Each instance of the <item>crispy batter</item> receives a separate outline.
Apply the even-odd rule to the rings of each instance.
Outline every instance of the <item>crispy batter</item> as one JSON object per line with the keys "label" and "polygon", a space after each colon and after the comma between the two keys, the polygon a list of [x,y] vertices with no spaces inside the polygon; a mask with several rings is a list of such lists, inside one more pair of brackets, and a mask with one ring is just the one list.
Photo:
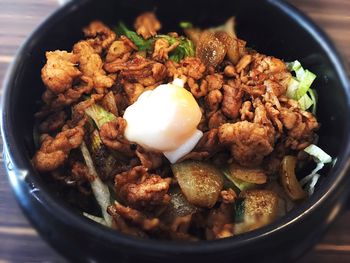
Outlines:
{"label": "crispy batter", "polygon": [[78,59],[78,55],[64,51],[57,50],[55,51],[46,52],[46,57],[47,61],[45,65],[42,69],[41,74],[42,79],[46,87],[55,94],[63,93],[69,89],[73,86],[73,81],[79,77],[81,73],[77,67]]}
{"label": "crispy batter", "polygon": [[145,12],[137,17],[134,24],[137,34],[141,35],[144,39],[147,39],[151,37],[156,35],[157,31],[161,29],[161,25],[160,23],[153,12]]}
{"label": "crispy batter", "polygon": [[48,135],[42,135],[42,143],[40,149],[36,153],[33,158],[33,163],[36,168],[39,172],[45,172],[52,171],[56,169],[61,166],[65,162],[68,157],[69,152],[73,149],[79,147],[83,139],[84,134],[84,130],[80,127],[65,130],[57,134],[55,138]]}

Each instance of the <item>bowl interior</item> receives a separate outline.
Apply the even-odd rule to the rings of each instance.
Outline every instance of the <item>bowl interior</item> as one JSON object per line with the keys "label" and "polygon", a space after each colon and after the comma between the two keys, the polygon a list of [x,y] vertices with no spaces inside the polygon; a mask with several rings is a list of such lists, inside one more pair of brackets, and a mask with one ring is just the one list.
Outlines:
{"label": "bowl interior", "polygon": [[[11,86],[6,94],[6,104],[4,108],[8,125],[8,134],[11,134],[13,145],[9,145],[10,151],[19,153],[25,156],[24,168],[29,169],[30,175],[41,185],[42,179],[32,168],[30,160],[34,152],[33,134],[34,114],[39,108],[40,96],[44,89],[40,75],[40,71],[45,62],[45,51],[60,49],[71,50],[73,44],[83,37],[80,30],[94,19],[99,19],[112,26],[122,19],[131,27],[135,17],[144,10],[155,10],[163,26],[163,32],[179,31],[178,21],[190,21],[194,24],[203,27],[222,24],[229,16],[236,16],[238,36],[247,41],[247,45],[262,53],[278,57],[286,61],[292,61],[298,59],[304,67],[309,69],[317,75],[315,86],[319,96],[317,115],[318,119],[322,126],[318,133],[320,146],[332,156],[341,158],[347,146],[349,106],[349,97],[332,57],[324,47],[321,40],[316,38],[305,29],[302,21],[297,22],[297,18],[287,15],[272,1],[201,1],[200,5],[194,1],[179,0],[173,3],[170,9],[168,1],[132,0],[110,1],[85,1],[68,7],[64,16],[56,16],[38,30],[28,41],[24,50],[19,55],[14,66],[15,72],[12,73]],[[329,187],[329,181],[333,175],[331,169],[317,190]]]}

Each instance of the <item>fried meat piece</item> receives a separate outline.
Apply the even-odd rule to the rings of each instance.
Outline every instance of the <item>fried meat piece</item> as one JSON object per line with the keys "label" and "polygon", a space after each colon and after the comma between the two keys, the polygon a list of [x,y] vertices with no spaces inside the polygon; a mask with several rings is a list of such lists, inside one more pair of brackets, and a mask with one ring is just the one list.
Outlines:
{"label": "fried meat piece", "polygon": [[154,206],[167,204],[170,200],[170,197],[167,192],[168,192],[171,180],[171,178],[162,178],[158,175],[154,174],[149,174],[146,169],[142,166],[137,166],[126,172],[116,175],[115,180],[115,185],[117,194],[129,205],[136,208],[143,207],[150,208],[150,206]]}
{"label": "fried meat piece", "polygon": [[106,62],[109,63],[121,58],[130,56],[130,53],[135,49],[137,49],[133,42],[126,37],[125,36],[121,36],[119,40],[114,41],[109,48],[106,57]]}
{"label": "fried meat piece", "polygon": [[206,238],[209,240],[221,238],[229,237],[234,235],[234,220],[232,215],[234,214],[233,208],[232,204],[221,203],[220,207],[219,208],[210,210],[208,218],[207,226],[206,231]]}
{"label": "fried meat piece", "polygon": [[83,29],[84,35],[88,38],[88,42],[93,48],[96,52],[100,54],[102,51],[108,49],[109,47],[115,39],[116,35],[113,30],[112,30],[100,21],[92,21],[88,26]]}
{"label": "fried meat piece", "polygon": [[106,75],[106,73],[103,69],[103,62],[99,54],[95,52],[91,45],[86,41],[80,41],[74,45],[73,50],[74,54],[76,54],[79,58],[79,68],[84,75],[85,76],[90,77],[93,81],[94,87],[98,93],[104,93],[106,89],[111,87],[114,83],[114,79],[111,77]]}
{"label": "fried meat piece", "polygon": [[108,207],[108,212],[111,216],[117,220],[118,220],[118,216],[120,216],[127,221],[137,226],[146,231],[150,231],[155,229],[159,227],[160,223],[159,219],[157,218],[150,218],[141,212],[135,209],[128,207],[122,205],[118,203],[116,203],[113,205]]}
{"label": "fried meat piece", "polygon": [[110,63],[106,63],[104,67],[107,71],[113,73],[120,72],[119,77],[123,80],[127,82],[134,83],[138,83],[144,86],[150,86],[162,81],[167,75],[166,67],[162,64],[138,55],[137,55],[132,58],[128,60],[124,61],[123,59],[117,60]]}
{"label": "fried meat piece", "polygon": [[112,149],[117,151],[122,154],[130,157],[134,156],[134,151],[130,149],[130,144],[124,137],[124,132],[127,124],[125,119],[121,118],[122,117],[118,117],[114,120],[103,124],[100,130],[100,135],[103,143],[108,147]]}
{"label": "fried meat piece", "polygon": [[222,107],[221,109],[224,115],[232,119],[236,119],[238,116],[242,103],[243,91],[239,88],[238,84],[232,82],[231,85],[226,85],[228,84],[223,85],[223,94]]}
{"label": "fried meat piece", "polygon": [[154,44],[154,52],[153,50],[152,58],[160,62],[168,60],[169,56],[168,54],[177,47],[180,43],[178,42],[176,42],[171,45],[169,44],[168,40],[167,40],[163,38],[160,38],[156,40]]}
{"label": "fried meat piece", "polygon": [[55,138],[48,135],[42,135],[42,143],[40,149],[36,153],[33,158],[33,163],[36,168],[39,172],[45,172],[52,171],[56,169],[61,166],[65,162],[68,157],[69,152],[73,149],[79,147],[82,142],[84,134],[84,129],[81,127],[76,127],[72,129],[67,129],[57,134]]}
{"label": "fried meat piece", "polygon": [[147,169],[151,169],[153,170],[158,168],[163,164],[162,153],[153,152],[149,150],[147,151],[142,148],[143,147],[138,146],[135,152],[141,163],[141,165]]}
{"label": "fried meat piece", "polygon": [[71,88],[62,93],[61,93],[57,95],[53,94],[50,90],[48,90],[42,95],[45,96],[45,101],[50,109],[53,110],[61,109],[72,104],[76,102],[80,99],[83,94],[89,94],[93,88],[93,83],[92,79],[86,76],[81,76],[79,84],[75,85]]}
{"label": "fried meat piece", "polygon": [[55,112],[49,116],[42,122],[40,123],[39,128],[39,132],[44,133],[48,133],[56,131],[60,129],[64,126],[67,116],[68,115],[64,112],[66,111],[57,111],[59,112]]}
{"label": "fried meat piece", "polygon": [[141,35],[144,39],[148,39],[156,35],[157,31],[161,29],[161,25],[160,23],[153,12],[145,12],[137,17],[134,24],[137,34]]}
{"label": "fried meat piece", "polygon": [[269,129],[260,124],[256,123],[251,123],[247,121],[241,121],[233,124],[227,123],[219,127],[218,131],[218,135],[220,142],[224,144],[229,145],[231,149],[231,153],[233,157],[237,162],[243,166],[256,166],[260,165],[264,157],[271,153],[273,149],[273,137],[269,133]]}
{"label": "fried meat piece", "polygon": [[72,87],[74,80],[81,76],[81,73],[77,67],[78,59],[77,55],[69,52],[57,50],[55,51],[46,52],[46,57],[47,61],[41,71],[41,76],[43,81],[45,85],[52,93],[57,94],[62,93],[66,91]]}

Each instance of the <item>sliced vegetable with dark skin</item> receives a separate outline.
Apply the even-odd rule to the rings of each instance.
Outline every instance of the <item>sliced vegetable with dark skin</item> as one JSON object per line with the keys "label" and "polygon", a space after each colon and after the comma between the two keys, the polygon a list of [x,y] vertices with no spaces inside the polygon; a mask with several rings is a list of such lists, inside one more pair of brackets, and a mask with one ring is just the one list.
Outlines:
{"label": "sliced vegetable with dark skin", "polygon": [[297,201],[305,199],[307,196],[306,192],[303,190],[299,182],[296,177],[295,173],[296,161],[296,157],[294,156],[288,155],[283,158],[283,159],[281,163],[280,172],[280,177],[282,185],[284,189],[287,194],[293,201]]}
{"label": "sliced vegetable with dark skin", "polygon": [[219,169],[209,164],[197,161],[187,161],[172,165],[172,170],[184,195],[191,204],[201,207],[210,208],[214,206],[217,201],[221,191],[223,187],[223,178],[222,174]]}
{"label": "sliced vegetable with dark skin", "polygon": [[[278,196],[274,192],[267,190],[250,190],[241,192],[240,198],[244,200],[242,207],[237,206],[239,209],[235,211],[240,215],[239,213],[244,213],[242,222],[235,225],[235,234],[238,234],[254,230],[261,227],[271,223],[277,217],[278,209]],[[237,213],[235,218],[237,219]]]}

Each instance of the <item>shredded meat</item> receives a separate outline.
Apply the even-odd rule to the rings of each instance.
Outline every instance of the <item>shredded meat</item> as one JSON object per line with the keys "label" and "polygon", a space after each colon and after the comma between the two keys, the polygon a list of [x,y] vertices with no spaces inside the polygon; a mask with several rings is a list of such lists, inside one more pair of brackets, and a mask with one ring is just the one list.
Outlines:
{"label": "shredded meat", "polygon": [[146,207],[158,205],[167,204],[170,200],[170,196],[167,194],[171,180],[170,178],[162,179],[159,175],[153,174],[148,174],[147,170],[142,166],[137,166],[126,172],[116,175],[115,180],[116,191],[121,198],[129,205],[133,207]]}
{"label": "shredded meat", "polygon": [[147,39],[151,37],[156,35],[157,31],[161,29],[161,25],[154,13],[150,12],[146,12],[138,16],[134,24],[137,34],[141,35],[144,39]]}
{"label": "shredded meat", "polygon": [[83,139],[84,134],[84,130],[80,127],[65,130],[57,134],[55,138],[48,135],[43,135],[40,149],[36,153],[33,158],[33,163],[36,168],[39,172],[45,172],[52,171],[56,169],[61,166],[65,162],[68,157],[69,152],[73,149],[79,147]]}
{"label": "shredded meat", "polygon": [[42,69],[41,74],[42,79],[45,85],[49,90],[55,94],[63,93],[72,87],[74,80],[81,76],[81,73],[77,67],[78,60],[78,56],[69,52],[56,50],[51,52],[46,52],[46,57],[47,61],[45,65]]}

